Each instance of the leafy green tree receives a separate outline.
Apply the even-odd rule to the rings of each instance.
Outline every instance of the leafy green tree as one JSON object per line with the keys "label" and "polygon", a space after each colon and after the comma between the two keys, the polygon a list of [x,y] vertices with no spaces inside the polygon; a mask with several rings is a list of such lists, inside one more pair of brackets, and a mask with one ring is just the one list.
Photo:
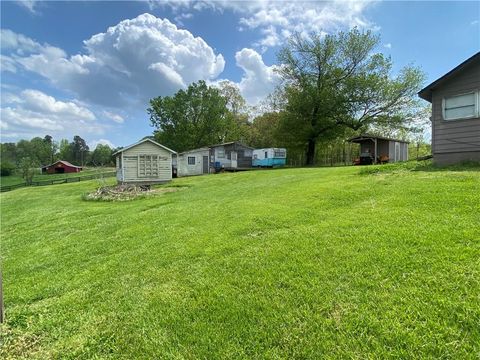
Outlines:
{"label": "leafy green tree", "polygon": [[22,158],[20,162],[19,167],[21,171],[22,177],[29,186],[32,182],[34,175],[38,168],[38,161],[35,159],[27,156],[27,157]]}
{"label": "leafy green tree", "polygon": [[234,141],[239,140],[248,141],[250,131],[250,127],[248,109],[245,99],[243,98],[237,85],[229,81],[225,80],[219,82],[218,87],[222,96],[225,100],[228,111],[226,115],[224,133],[222,137],[222,141]]}
{"label": "leafy green tree", "polygon": [[283,133],[289,142],[304,146],[307,165],[313,165],[315,161],[316,145],[319,140],[326,141],[337,138],[342,135],[344,128],[356,130],[366,130],[373,126],[404,127],[418,118],[418,102],[416,94],[424,77],[420,70],[409,66],[400,70],[396,76],[391,75],[393,63],[390,58],[374,52],[380,38],[369,31],[364,32],[354,29],[348,32],[323,36],[314,33],[308,38],[298,34],[294,35],[278,55],[279,61],[284,65],[279,69],[284,81],[284,92],[286,103],[282,116]]}
{"label": "leafy green tree", "polygon": [[30,144],[31,152],[28,156],[36,160],[39,164],[46,165],[51,163],[51,146],[43,139],[39,137],[35,137],[30,140]]}
{"label": "leafy green tree", "polygon": [[92,153],[91,158],[91,162],[96,166],[103,166],[108,165],[112,163],[112,154],[113,152],[111,148],[107,145],[102,144],[98,144],[95,149]]}
{"label": "leafy green tree", "polygon": [[0,144],[0,149],[1,149],[0,153],[2,163],[5,161],[15,164],[17,163],[17,147],[15,143],[2,143],[4,144]]}
{"label": "leafy green tree", "polygon": [[75,135],[73,139],[73,142],[70,144],[72,153],[73,161],[77,164],[84,166],[85,163],[88,157],[89,148],[84,139],[77,135]]}
{"label": "leafy green tree", "polygon": [[150,100],[150,106],[147,110],[150,117],[151,125],[156,128],[155,132],[155,139],[159,142],[177,151],[183,151],[208,145],[222,141],[225,133],[226,119],[228,112],[226,105],[226,101],[218,89],[207,86],[203,80],[190,85],[187,89],[178,91],[174,96],[168,97],[157,97]]}
{"label": "leafy green tree", "polygon": [[261,115],[255,118],[252,123],[250,127],[249,138],[249,145],[255,147],[259,148],[276,147],[284,147],[285,145],[282,139],[279,135],[279,131],[280,121],[281,114],[277,112],[269,112]]}
{"label": "leafy green tree", "polygon": [[72,146],[68,140],[69,139],[61,139],[59,143],[59,152],[58,156],[60,160],[64,160],[67,161],[72,162],[74,161],[73,157],[73,153]]}
{"label": "leafy green tree", "polygon": [[52,136],[48,135],[46,135],[43,140],[46,145],[47,148],[49,153],[49,163],[53,163],[55,162],[55,158],[57,154],[59,148],[58,143],[54,141]]}
{"label": "leafy green tree", "polygon": [[0,175],[3,176],[7,176],[12,175],[12,174],[15,169],[15,165],[9,161],[8,160],[4,160],[2,159],[0,167],[1,167],[0,171]]}

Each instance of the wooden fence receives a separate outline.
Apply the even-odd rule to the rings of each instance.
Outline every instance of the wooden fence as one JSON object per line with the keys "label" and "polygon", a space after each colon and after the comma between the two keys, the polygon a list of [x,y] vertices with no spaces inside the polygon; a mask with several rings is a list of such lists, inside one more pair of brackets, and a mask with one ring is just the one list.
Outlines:
{"label": "wooden fence", "polygon": [[116,172],[105,172],[107,173],[94,174],[90,175],[61,178],[61,179],[58,178],[50,180],[34,181],[29,185],[26,182],[12,185],[4,186],[0,186],[0,192],[5,192],[24,187],[31,186],[42,186],[59,184],[68,183],[79,182],[81,181],[97,179],[116,176]]}

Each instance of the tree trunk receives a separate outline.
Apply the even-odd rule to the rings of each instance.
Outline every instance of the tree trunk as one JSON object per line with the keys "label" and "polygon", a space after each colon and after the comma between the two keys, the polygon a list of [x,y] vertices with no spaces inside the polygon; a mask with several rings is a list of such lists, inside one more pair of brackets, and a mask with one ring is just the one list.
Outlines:
{"label": "tree trunk", "polygon": [[315,165],[315,155],[316,141],[312,139],[309,139],[306,153],[306,164],[307,166],[311,166]]}

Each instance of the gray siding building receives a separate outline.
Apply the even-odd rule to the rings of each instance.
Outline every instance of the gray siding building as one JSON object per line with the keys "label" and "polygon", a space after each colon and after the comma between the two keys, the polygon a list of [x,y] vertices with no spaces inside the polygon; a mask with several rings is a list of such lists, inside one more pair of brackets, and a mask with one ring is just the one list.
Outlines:
{"label": "gray siding building", "polygon": [[401,140],[365,134],[349,139],[350,142],[360,144],[360,163],[365,164],[378,163],[408,161],[408,142]]}
{"label": "gray siding building", "polygon": [[434,162],[441,165],[451,164],[466,161],[480,161],[480,51],[420,91],[418,96],[432,104],[432,153]]}

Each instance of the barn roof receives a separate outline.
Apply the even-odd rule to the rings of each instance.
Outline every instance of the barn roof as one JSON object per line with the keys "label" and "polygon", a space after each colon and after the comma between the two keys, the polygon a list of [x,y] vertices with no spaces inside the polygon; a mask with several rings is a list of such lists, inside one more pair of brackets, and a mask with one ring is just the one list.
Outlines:
{"label": "barn roof", "polygon": [[61,160],[59,160],[51,164],[43,166],[42,169],[45,168],[47,168],[54,165],[58,163],[61,163],[67,166],[75,168],[78,168],[83,169],[81,168],[83,167],[74,165],[67,161]]}
{"label": "barn roof", "polygon": [[409,143],[408,141],[397,139],[385,137],[378,136],[367,134],[364,134],[348,139],[349,142],[352,142],[357,143],[362,142],[365,140],[375,140],[373,139],[381,140],[392,141],[405,143]]}
{"label": "barn roof", "polygon": [[172,153],[173,154],[177,154],[175,151],[165,146],[160,144],[153,140],[149,138],[145,138],[145,139],[131,145],[125,147],[115,152],[113,155],[115,155],[123,152],[138,145],[148,141],[155,145],[160,147]]}
{"label": "barn roof", "polygon": [[447,73],[430,84],[418,92],[419,97],[427,101],[432,102],[432,91],[439,87],[446,81],[453,77],[458,73],[467,67],[476,62],[480,62],[480,52],[478,52],[451,70]]}

